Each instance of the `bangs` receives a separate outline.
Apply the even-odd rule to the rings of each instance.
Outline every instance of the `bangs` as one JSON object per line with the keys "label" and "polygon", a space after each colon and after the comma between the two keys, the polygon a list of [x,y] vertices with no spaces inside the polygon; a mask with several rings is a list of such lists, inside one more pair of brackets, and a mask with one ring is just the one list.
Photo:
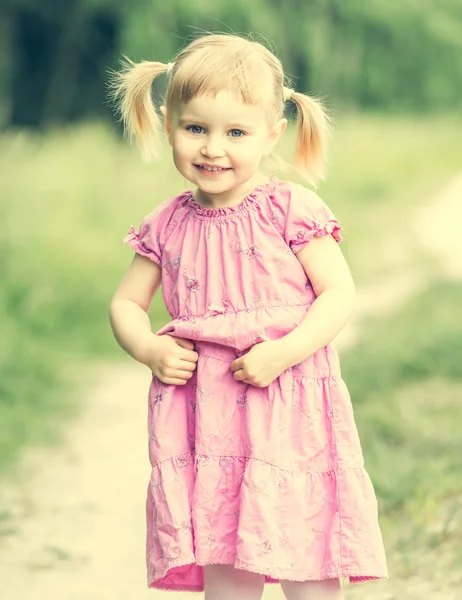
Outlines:
{"label": "bangs", "polygon": [[260,105],[272,97],[272,74],[269,65],[255,52],[249,47],[230,52],[229,48],[218,48],[212,53],[209,48],[206,52],[197,51],[183,60],[176,71],[168,88],[166,100],[167,104],[177,105],[181,103],[187,103],[196,96],[205,95],[215,95],[224,90],[228,90],[247,104]]}

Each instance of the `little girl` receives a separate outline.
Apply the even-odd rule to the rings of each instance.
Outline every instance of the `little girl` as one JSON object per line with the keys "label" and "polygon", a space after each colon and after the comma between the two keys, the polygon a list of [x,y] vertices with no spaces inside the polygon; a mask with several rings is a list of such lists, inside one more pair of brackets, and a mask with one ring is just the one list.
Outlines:
{"label": "little girl", "polygon": [[[148,409],[149,453],[152,469],[147,496],[147,571],[149,588],[204,592],[206,600],[261,599],[264,583],[280,583],[287,600],[342,599],[342,577],[353,583],[388,577],[374,488],[366,471],[349,393],[341,376],[338,355],[330,343],[350,318],[354,305],[354,282],[339,246],[341,226],[327,205],[312,191],[301,185],[264,176],[259,167],[264,156],[269,155],[285,130],[284,101],[293,100],[299,113],[296,162],[312,182],[322,174],[327,119],[319,103],[306,95],[285,87],[282,63],[262,45],[233,35],[208,35],[191,42],[169,65],[158,62],[131,63],[117,76],[115,94],[129,134],[134,134],[147,157],[158,149],[159,119],[151,99],[151,84],[156,77],[166,72],[168,81],[165,105],[160,108],[176,168],[194,186],[160,204],[124,239],[135,251],[134,259],[111,301],[110,318],[116,340],[129,354],[152,371]],[[163,298],[172,320],[153,334],[147,312],[161,282]]]}

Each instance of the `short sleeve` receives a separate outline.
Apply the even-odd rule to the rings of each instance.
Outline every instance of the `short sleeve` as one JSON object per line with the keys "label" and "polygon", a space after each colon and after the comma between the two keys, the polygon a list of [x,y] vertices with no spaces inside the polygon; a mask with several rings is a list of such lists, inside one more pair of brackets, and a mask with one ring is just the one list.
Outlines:
{"label": "short sleeve", "polygon": [[123,238],[122,243],[127,244],[137,253],[148,258],[160,266],[162,261],[162,245],[161,233],[163,226],[163,215],[164,203],[143,218],[137,230],[133,225],[129,229],[128,235]]}
{"label": "short sleeve", "polygon": [[299,252],[311,241],[314,236],[322,237],[331,234],[338,244],[344,239],[340,233],[344,229],[338,221],[332,211],[322,199],[315,193],[298,184],[294,184],[291,191],[289,205],[286,218],[285,235],[285,240],[295,255]]}

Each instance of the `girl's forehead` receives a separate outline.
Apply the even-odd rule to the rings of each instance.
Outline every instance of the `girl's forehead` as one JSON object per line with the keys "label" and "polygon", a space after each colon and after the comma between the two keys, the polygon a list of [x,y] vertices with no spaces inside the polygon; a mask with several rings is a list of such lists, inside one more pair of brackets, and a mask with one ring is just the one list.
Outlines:
{"label": "girl's forehead", "polygon": [[269,115],[270,109],[269,105],[261,103],[252,104],[244,102],[240,95],[232,91],[224,89],[217,92],[203,93],[194,97],[188,103],[180,103],[175,109],[180,118],[195,117],[199,117],[210,120],[215,120],[230,121],[244,119],[255,125],[261,123],[266,123]]}

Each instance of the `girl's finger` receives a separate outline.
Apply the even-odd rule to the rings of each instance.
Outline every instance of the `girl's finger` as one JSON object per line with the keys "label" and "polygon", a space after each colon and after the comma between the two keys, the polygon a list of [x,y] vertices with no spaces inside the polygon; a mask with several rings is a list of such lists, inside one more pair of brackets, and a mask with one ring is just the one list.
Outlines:
{"label": "girl's finger", "polygon": [[183,379],[168,377],[164,379],[163,378],[163,383],[171,385],[185,385],[187,382],[187,380]]}
{"label": "girl's finger", "polygon": [[235,380],[242,381],[244,380],[245,376],[243,369],[240,369],[234,372],[234,376]]}
{"label": "girl's finger", "polygon": [[194,344],[191,340],[183,338],[179,338],[175,337],[174,339],[178,345],[186,349],[193,351],[194,349]]}
{"label": "girl's finger", "polygon": [[193,363],[197,363],[199,354],[195,351],[186,349],[186,350],[182,351],[180,355],[180,360],[185,361]]}
{"label": "girl's finger", "polygon": [[239,358],[240,359],[235,359],[231,364],[231,370],[235,372],[236,371],[240,369],[242,369],[242,365],[240,363],[241,359]]}
{"label": "girl's finger", "polygon": [[193,370],[186,370],[186,367],[183,371],[183,369],[177,369],[171,376],[176,378],[181,379],[189,380],[193,375]]}
{"label": "girl's finger", "polygon": [[189,370],[185,370],[178,368],[170,368],[165,371],[165,377],[167,378],[171,378],[187,380],[191,378],[193,374],[193,372]]}
{"label": "girl's finger", "polygon": [[197,367],[197,363],[193,362],[185,361],[182,360],[176,370],[181,371],[193,372]]}

